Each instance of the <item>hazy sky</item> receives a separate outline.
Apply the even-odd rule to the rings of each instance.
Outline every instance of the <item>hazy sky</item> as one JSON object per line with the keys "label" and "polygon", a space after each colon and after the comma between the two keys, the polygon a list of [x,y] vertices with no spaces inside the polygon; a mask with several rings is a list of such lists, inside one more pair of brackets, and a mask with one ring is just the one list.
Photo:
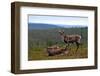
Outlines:
{"label": "hazy sky", "polygon": [[88,17],[81,17],[67,16],[41,16],[43,15],[38,16],[34,15],[30,15],[29,18],[29,23],[41,23],[54,24],[61,24],[57,26],[73,25],[77,25],[88,26]]}

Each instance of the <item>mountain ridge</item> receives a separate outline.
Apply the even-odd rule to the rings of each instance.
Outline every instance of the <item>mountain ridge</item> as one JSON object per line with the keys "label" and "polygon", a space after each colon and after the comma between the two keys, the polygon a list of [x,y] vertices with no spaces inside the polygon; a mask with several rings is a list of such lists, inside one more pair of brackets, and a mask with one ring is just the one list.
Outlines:
{"label": "mountain ridge", "polygon": [[47,29],[60,28],[76,28],[85,27],[87,26],[75,25],[59,25],[51,24],[39,23],[28,23],[28,28],[29,30],[36,29]]}

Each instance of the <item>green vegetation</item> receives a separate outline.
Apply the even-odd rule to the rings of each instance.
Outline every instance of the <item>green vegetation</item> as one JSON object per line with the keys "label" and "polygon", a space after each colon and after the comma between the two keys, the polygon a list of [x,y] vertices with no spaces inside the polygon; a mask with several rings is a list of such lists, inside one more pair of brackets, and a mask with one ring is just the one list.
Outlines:
{"label": "green vegetation", "polygon": [[[87,57],[88,53],[87,55],[88,51],[88,47],[87,45],[88,39],[87,41],[88,37],[87,39],[88,34],[87,36],[88,28],[86,27],[82,28],[62,28],[58,29],[60,28],[52,29],[43,29],[45,30],[41,29],[39,30],[33,29],[35,30],[29,30],[28,33],[28,60],[41,60],[56,59],[70,59],[83,58],[87,58],[88,56]],[[78,34],[82,36],[82,37],[81,41],[82,45],[80,45],[80,47],[77,52],[77,53],[75,52],[76,48],[75,44],[70,45],[71,50],[69,52],[67,55],[63,55],[49,56],[47,55],[46,48],[53,45],[58,45],[60,47],[64,47],[66,45],[61,38],[60,34],[57,32],[60,30],[64,30],[65,34]]]}

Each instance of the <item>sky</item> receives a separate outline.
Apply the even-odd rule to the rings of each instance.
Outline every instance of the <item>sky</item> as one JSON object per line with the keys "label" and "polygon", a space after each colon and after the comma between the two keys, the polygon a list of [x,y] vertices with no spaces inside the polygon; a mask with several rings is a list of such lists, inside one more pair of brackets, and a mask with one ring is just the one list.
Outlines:
{"label": "sky", "polygon": [[40,23],[51,24],[55,24],[59,26],[73,25],[77,25],[88,26],[88,17],[80,17],[76,16],[78,17],[72,16],[50,16],[36,15],[29,15],[28,18],[28,23]]}

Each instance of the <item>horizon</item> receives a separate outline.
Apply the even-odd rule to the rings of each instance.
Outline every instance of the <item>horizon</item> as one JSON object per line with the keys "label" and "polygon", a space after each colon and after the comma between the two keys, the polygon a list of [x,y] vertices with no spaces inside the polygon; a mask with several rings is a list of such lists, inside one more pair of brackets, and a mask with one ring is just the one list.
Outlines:
{"label": "horizon", "polygon": [[79,17],[65,16],[66,17],[58,16],[45,16],[39,15],[41,16],[32,15],[30,17],[29,15],[28,22],[28,23],[32,23],[36,24],[34,23],[41,24],[50,24],[62,27],[64,27],[68,26],[66,27],[70,26],[68,27],[73,26],[74,27],[75,26],[79,26],[79,25],[83,27],[87,27],[88,25],[88,17]]}
{"label": "horizon", "polygon": [[[85,25],[65,25],[67,24],[60,26],[58,26],[62,24],[53,24],[45,23],[27,23],[30,24],[34,24],[32,25],[36,24],[40,24],[41,25],[42,24],[42,28],[43,26],[43,24],[47,25],[50,25],[58,27],[64,28],[77,27],[89,27]],[[34,27],[34,26],[33,25],[33,27]]]}

